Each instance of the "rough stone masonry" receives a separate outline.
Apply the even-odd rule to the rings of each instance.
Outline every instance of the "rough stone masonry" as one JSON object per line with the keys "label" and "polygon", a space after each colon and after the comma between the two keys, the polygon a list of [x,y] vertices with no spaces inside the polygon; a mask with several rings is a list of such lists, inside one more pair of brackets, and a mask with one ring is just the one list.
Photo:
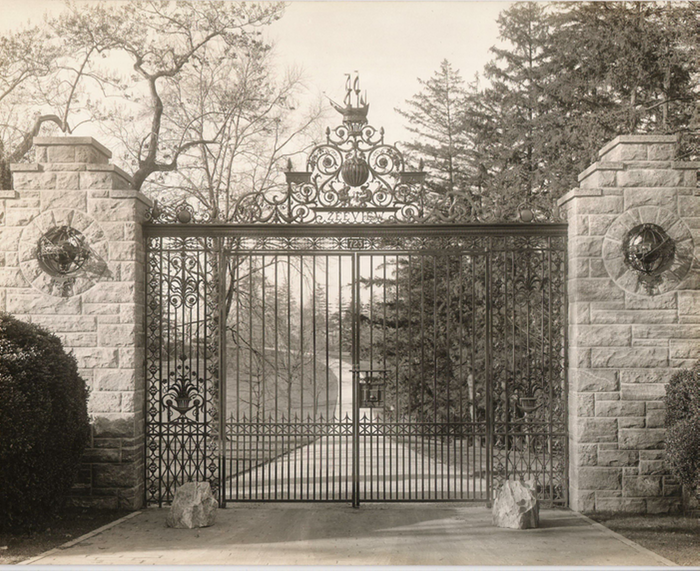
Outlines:
{"label": "rough stone masonry", "polygon": [[[14,189],[0,193],[0,308],[22,319],[42,325],[59,336],[67,349],[76,356],[81,373],[91,388],[89,409],[92,419],[92,436],[71,500],[73,504],[112,508],[139,508],[143,502],[144,390],[143,369],[144,253],[141,226],[149,201],[142,194],[131,189],[131,178],[116,166],[108,164],[112,153],[92,138],[70,137],[34,138],[35,162],[12,165]],[[69,226],[82,234],[91,251],[89,262],[75,283],[50,276],[37,265],[36,249],[38,241],[50,228]]]}
{"label": "rough stone masonry", "polygon": [[[577,511],[604,510],[657,513],[678,509],[681,501],[679,486],[664,467],[664,386],[675,372],[694,363],[700,356],[700,294],[696,246],[700,238],[700,199],[697,178],[699,163],[675,161],[676,136],[619,136],[601,149],[598,161],[579,175],[580,187],[564,196],[560,202],[568,217],[569,362],[570,506]],[[625,265],[620,247],[623,237],[633,226],[651,222],[665,229],[676,244],[676,259],[655,293],[638,284],[638,276]]]}

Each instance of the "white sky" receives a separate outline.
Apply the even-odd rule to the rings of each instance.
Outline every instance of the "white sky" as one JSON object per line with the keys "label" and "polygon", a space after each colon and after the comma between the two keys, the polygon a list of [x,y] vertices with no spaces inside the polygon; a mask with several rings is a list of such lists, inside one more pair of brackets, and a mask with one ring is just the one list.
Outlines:
{"label": "white sky", "polygon": [[[394,107],[405,107],[404,102],[420,89],[417,78],[428,79],[445,57],[470,81],[490,58],[489,48],[498,42],[497,15],[510,4],[503,2],[471,1],[438,2],[404,1],[386,2],[372,1],[334,2],[324,1],[291,1],[282,19],[268,28],[267,37],[275,43],[278,60],[282,66],[294,65],[304,69],[307,86],[314,97],[323,92],[342,104],[346,72],[359,71],[362,89],[367,91],[370,105],[369,122],[376,127],[385,127],[387,143],[409,138],[403,127],[403,120],[394,111]],[[56,12],[62,8],[61,0],[0,0],[0,31],[13,28],[30,20],[39,21],[46,12]]]}

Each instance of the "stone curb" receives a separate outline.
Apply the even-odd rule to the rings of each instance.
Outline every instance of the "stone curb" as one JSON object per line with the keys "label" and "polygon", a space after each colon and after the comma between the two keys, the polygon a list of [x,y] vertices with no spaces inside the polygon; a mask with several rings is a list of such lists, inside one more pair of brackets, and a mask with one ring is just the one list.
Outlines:
{"label": "stone curb", "polygon": [[608,535],[614,537],[623,543],[633,548],[637,551],[644,554],[665,566],[678,567],[680,566],[678,564],[667,559],[629,539],[586,516],[578,512],[570,512],[586,521],[596,528]]}
{"label": "stone curb", "polygon": [[141,511],[136,511],[121,518],[83,535],[77,538],[32,558],[17,563],[17,565],[32,565],[39,560],[65,549],[72,547],[77,544],[103,532],[116,526],[142,513]]}

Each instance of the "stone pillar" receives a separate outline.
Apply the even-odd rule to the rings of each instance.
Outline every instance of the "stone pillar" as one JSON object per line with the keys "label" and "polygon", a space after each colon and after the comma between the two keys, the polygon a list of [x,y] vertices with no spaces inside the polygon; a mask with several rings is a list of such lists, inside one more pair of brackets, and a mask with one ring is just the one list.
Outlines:
{"label": "stone pillar", "polygon": [[[700,235],[700,199],[697,178],[698,163],[675,161],[676,136],[635,135],[618,137],[601,149],[598,161],[579,175],[580,186],[559,201],[568,218],[569,292],[569,360],[570,506],[577,511],[605,510],[656,513],[678,509],[681,501],[679,486],[664,467],[664,387],[676,370],[693,365],[700,355],[700,283],[695,255]],[[643,281],[623,257],[622,246],[631,229],[650,223],[662,228],[675,243],[674,261],[655,282]]]}
{"label": "stone pillar", "polygon": [[[91,440],[71,500],[73,504],[112,508],[140,508],[144,497],[144,254],[141,226],[149,201],[140,193],[131,189],[131,177],[109,162],[111,152],[90,137],[49,137],[34,139],[36,162],[12,165],[14,191],[4,191],[0,197],[0,308],[20,319],[40,324],[60,337],[68,351],[72,351],[91,390],[89,404],[92,428]],[[88,253],[81,266],[77,262],[64,274],[39,259],[60,233],[83,245]]]}

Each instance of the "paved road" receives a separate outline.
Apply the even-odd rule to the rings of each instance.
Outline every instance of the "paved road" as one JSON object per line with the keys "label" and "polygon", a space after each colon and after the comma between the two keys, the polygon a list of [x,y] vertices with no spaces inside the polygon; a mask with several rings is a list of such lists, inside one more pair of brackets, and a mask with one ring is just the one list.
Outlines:
{"label": "paved road", "polygon": [[29,562],[38,565],[131,565],[148,564],[169,565],[184,564],[267,565],[409,565],[587,565],[658,566],[671,563],[568,510],[541,510],[541,528],[534,530],[509,530],[492,527],[490,511],[482,506],[460,507],[453,504],[372,504],[355,509],[345,504],[240,504],[220,511],[213,527],[196,530],[169,529],[165,525],[167,509],[151,509],[66,549],[60,549]]}
{"label": "paved road", "polygon": [[[321,437],[308,445],[300,447],[270,463],[231,479],[228,498],[252,500],[275,499],[302,499],[351,500],[352,464],[352,440],[350,436],[353,416],[352,397],[352,372],[350,363],[334,359],[329,362],[339,382],[339,390],[334,415],[339,420],[335,427],[338,433],[343,435]],[[366,500],[417,499],[437,500],[450,499],[486,499],[486,483],[484,478],[471,476],[448,462],[444,451],[427,450],[423,442],[417,442],[414,437],[412,447],[376,431],[381,431],[380,425],[372,424],[372,410],[363,408],[360,413],[364,429],[370,433],[359,438],[359,497]],[[455,446],[450,453],[463,452]]]}

